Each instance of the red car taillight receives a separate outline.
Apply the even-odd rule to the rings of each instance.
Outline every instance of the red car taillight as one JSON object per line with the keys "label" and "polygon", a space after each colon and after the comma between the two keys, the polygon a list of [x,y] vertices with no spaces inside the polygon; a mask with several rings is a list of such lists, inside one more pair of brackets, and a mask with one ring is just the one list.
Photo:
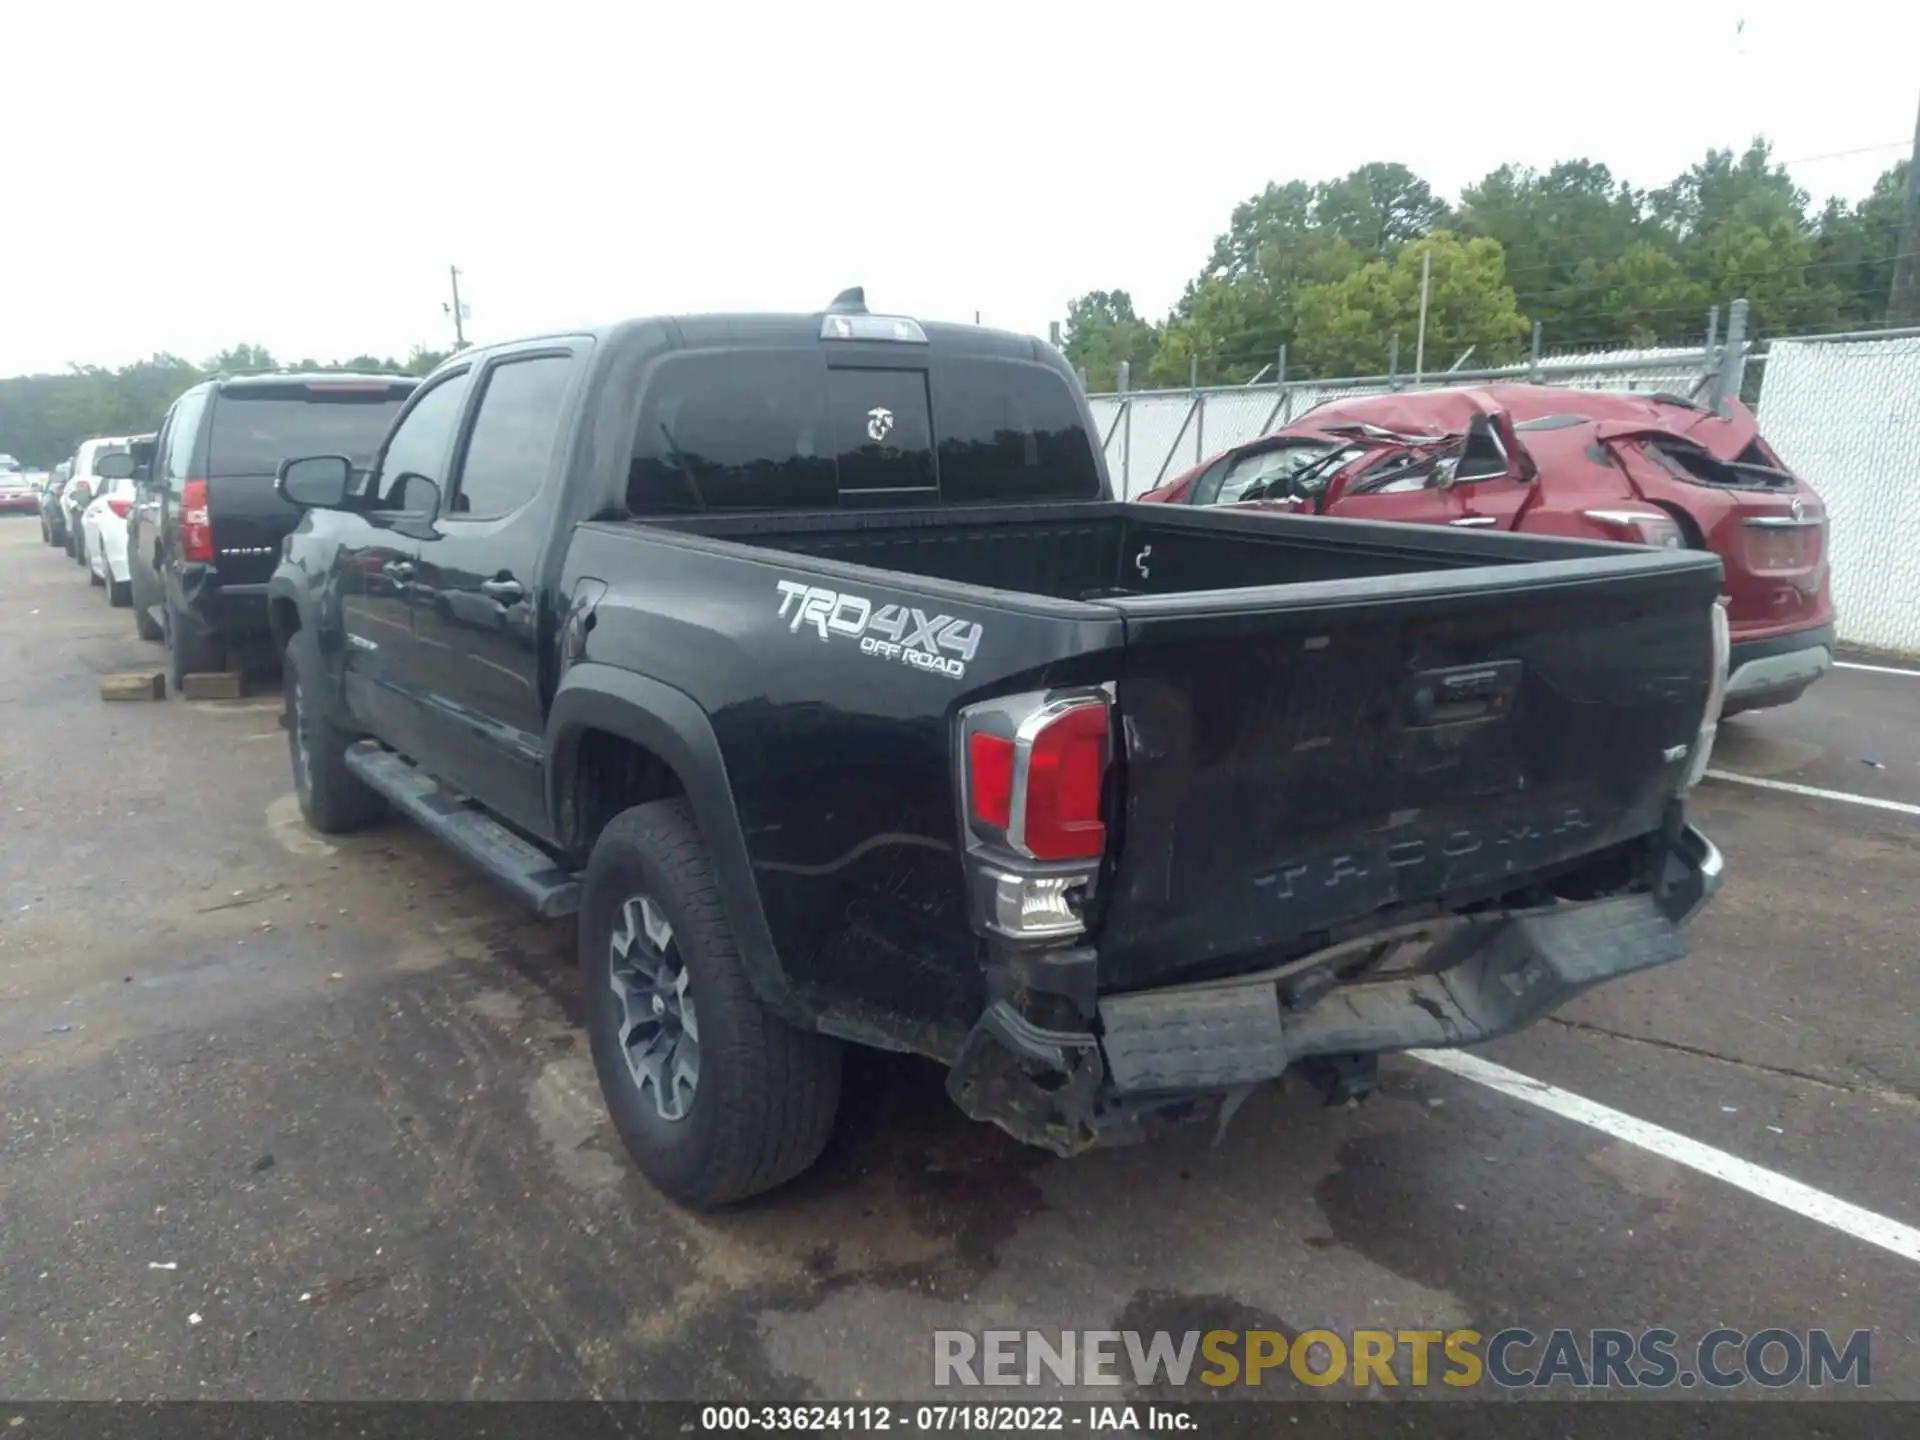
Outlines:
{"label": "red car taillight", "polygon": [[1049,700],[1043,697],[1013,725],[1011,735],[975,728],[967,736],[967,789],[971,821],[1002,838],[1017,853],[1041,861],[1097,860],[1105,853],[1106,831],[1101,812],[1102,788],[1110,747],[1108,708],[1105,697],[1081,695]]}
{"label": "red car taillight", "polygon": [[1679,526],[1671,516],[1660,512],[1628,509],[1590,509],[1582,512],[1583,516],[1613,532],[1609,537],[1627,543],[1640,544],[1662,548],[1686,548],[1684,536]]}
{"label": "red car taillight", "polygon": [[179,528],[182,559],[195,562],[212,562],[215,556],[208,504],[208,488],[205,479],[190,479],[185,482],[179,509]]}
{"label": "red car taillight", "polygon": [[115,496],[108,499],[108,507],[118,518],[125,519],[130,513],[132,506],[132,501],[130,497]]}

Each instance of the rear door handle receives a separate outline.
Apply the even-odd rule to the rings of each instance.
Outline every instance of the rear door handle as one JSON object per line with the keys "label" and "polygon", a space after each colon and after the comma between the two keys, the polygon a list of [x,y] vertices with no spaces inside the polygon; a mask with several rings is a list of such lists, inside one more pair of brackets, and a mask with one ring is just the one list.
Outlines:
{"label": "rear door handle", "polygon": [[524,597],[524,587],[515,579],[510,576],[483,581],[479,587],[482,593],[493,599],[506,603],[516,602]]}
{"label": "rear door handle", "polygon": [[1450,520],[1447,524],[1460,527],[1480,527],[1498,524],[1498,518],[1494,516],[1468,516]]}

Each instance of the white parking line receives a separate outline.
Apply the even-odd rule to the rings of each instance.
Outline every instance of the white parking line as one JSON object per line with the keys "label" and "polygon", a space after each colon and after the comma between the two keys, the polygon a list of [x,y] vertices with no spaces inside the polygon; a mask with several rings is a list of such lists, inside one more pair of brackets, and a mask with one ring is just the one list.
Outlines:
{"label": "white parking line", "polygon": [[1590,1127],[1712,1177],[1810,1220],[1920,1264],[1920,1231],[1676,1133],[1465,1052],[1418,1050],[1409,1053],[1418,1060]]}
{"label": "white parking line", "polygon": [[1916,670],[1854,662],[1835,661],[1834,668],[1884,674],[1901,675],[1920,679],[1920,670]]}
{"label": "white parking line", "polygon": [[1920,816],[1920,805],[1752,776],[1710,768],[1705,773],[1708,778],[1809,797],[1836,801],[1911,815]]}

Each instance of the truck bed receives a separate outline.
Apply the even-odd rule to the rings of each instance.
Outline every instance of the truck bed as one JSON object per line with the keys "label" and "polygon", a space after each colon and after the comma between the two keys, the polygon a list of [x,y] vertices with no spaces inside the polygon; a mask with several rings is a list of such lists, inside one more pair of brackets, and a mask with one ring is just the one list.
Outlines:
{"label": "truck bed", "polygon": [[[1064,600],[1101,599],[1365,578],[1533,559],[1526,542],[1488,546],[1480,535],[1396,526],[1348,526],[1292,517],[1237,514],[1121,503],[1091,503],[1018,509],[711,516],[649,522],[659,528],[938,580]],[[1546,541],[1546,551],[1564,558],[1565,546]]]}
{"label": "truck bed", "polygon": [[[750,593],[765,585],[772,620],[775,583],[806,583],[981,621],[983,638],[960,683],[917,699],[881,701],[890,672],[872,663],[819,697],[846,713],[969,703],[999,689],[1111,680],[1124,738],[1111,851],[1094,918],[1103,991],[1240,972],[1439,908],[1534,904],[1636,883],[1635,842],[1660,830],[1681,787],[1711,686],[1719,561],[1711,553],[1213,509],[1095,503],[1038,508],[700,517],[604,528],[669,542],[646,567],[657,585],[711,594],[723,570]],[[783,796],[806,786],[807,759],[783,753],[777,783]],[[928,840],[948,841],[951,818],[928,826]],[[815,667],[830,652],[792,650]],[[924,736],[944,753],[944,729]],[[802,684],[831,684],[829,669]]]}

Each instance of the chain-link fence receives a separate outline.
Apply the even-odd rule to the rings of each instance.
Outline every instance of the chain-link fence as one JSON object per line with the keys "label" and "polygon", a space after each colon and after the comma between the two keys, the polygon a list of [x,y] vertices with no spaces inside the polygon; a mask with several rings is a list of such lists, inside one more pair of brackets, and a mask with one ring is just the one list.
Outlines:
{"label": "chain-link fence", "polygon": [[[1206,457],[1284,426],[1326,401],[1415,389],[1519,381],[1589,389],[1664,391],[1692,398],[1716,382],[1725,382],[1730,363],[1737,367],[1743,351],[1734,336],[1734,345],[1614,351],[1545,358],[1513,367],[1428,374],[1417,385],[1409,375],[1388,375],[1094,395],[1089,397],[1116,492],[1130,499],[1176,478]],[[1738,391],[1737,373],[1729,383]]]}
{"label": "chain-link fence", "polygon": [[1774,341],[1763,356],[1759,409],[1764,435],[1782,458],[1820,493],[1829,514],[1829,564],[1841,642],[1908,655],[1920,655],[1920,330]]}

